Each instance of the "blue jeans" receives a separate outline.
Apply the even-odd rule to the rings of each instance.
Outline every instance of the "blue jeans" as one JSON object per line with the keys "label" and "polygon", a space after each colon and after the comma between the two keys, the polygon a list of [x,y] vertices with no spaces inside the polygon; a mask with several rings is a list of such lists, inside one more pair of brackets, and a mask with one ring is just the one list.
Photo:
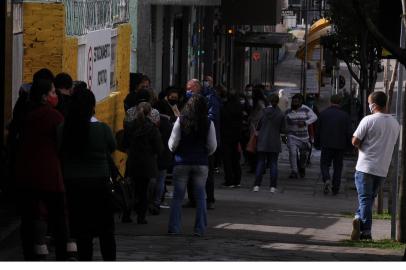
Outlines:
{"label": "blue jeans", "polygon": [[361,219],[361,233],[366,234],[371,234],[372,220],[372,209],[374,200],[377,195],[379,188],[382,184],[386,178],[364,173],[356,170],[355,175],[355,184],[357,189],[359,205],[354,217]]}
{"label": "blue jeans", "polygon": [[157,175],[154,191],[154,201],[153,203],[155,207],[159,208],[161,204],[162,196],[165,186],[165,182],[167,171],[165,170],[160,170],[158,173],[158,177]]}
{"label": "blue jeans", "polygon": [[257,160],[256,175],[255,186],[260,186],[262,181],[263,175],[263,173],[266,169],[267,160],[270,166],[270,187],[275,187],[275,189],[277,184],[278,170],[278,157],[279,153],[263,152],[258,152],[257,155]]}
{"label": "blue jeans", "polygon": [[193,191],[196,202],[196,214],[195,219],[194,232],[200,235],[204,234],[206,230],[207,224],[206,192],[205,189],[208,172],[208,166],[188,165],[179,165],[174,167],[173,174],[174,192],[171,207],[171,209],[168,230],[169,233],[181,233],[181,219],[182,205],[186,190],[187,183],[190,178],[193,183]]}

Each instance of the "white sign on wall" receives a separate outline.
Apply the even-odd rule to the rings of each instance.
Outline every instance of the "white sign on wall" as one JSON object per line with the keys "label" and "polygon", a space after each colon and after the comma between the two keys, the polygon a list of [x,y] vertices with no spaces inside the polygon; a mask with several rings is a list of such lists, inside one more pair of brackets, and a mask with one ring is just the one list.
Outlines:
{"label": "white sign on wall", "polygon": [[107,30],[102,30],[90,32],[86,35],[85,56],[86,56],[85,67],[85,75],[84,80],[95,95],[96,101],[100,101],[106,97],[110,94],[110,80],[111,58],[111,29],[105,29]]}

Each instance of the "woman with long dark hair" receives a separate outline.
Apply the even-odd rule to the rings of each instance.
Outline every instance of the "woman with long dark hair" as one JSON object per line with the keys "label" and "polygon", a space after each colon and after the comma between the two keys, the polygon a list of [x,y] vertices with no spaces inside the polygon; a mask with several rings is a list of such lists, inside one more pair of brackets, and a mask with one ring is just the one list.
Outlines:
{"label": "woman with long dark hair", "polygon": [[209,120],[207,102],[203,96],[197,95],[193,95],[188,101],[180,116],[175,123],[168,144],[169,148],[175,155],[175,166],[173,172],[174,196],[172,201],[170,217],[168,229],[168,233],[173,234],[179,234],[181,231],[181,210],[188,180],[193,181],[194,196],[196,200],[196,215],[194,229],[194,235],[201,236],[206,232],[207,220],[206,197],[205,187],[208,174],[208,157],[215,152],[217,145],[214,123]]}
{"label": "woman with long dark hair", "polygon": [[21,119],[21,129],[19,135],[19,141],[16,158],[16,180],[19,197],[19,209],[21,213],[21,238],[23,247],[24,259],[29,261],[45,259],[48,252],[45,242],[48,222],[52,227],[54,232],[56,247],[55,251],[57,260],[67,260],[67,252],[68,229],[66,220],[65,201],[65,192],[60,163],[58,156],[56,131],[58,126],[63,120],[63,116],[55,109],[58,100],[53,83],[51,79],[34,79],[30,92],[29,101],[26,105],[24,115]]}
{"label": "woman with long dark hair", "polygon": [[64,178],[67,191],[67,199],[69,212],[71,235],[77,242],[79,261],[92,261],[93,249],[93,237],[99,237],[102,256],[105,261],[116,261],[116,246],[114,232],[114,213],[111,205],[109,180],[110,174],[109,161],[111,153],[116,149],[116,143],[109,125],[99,121],[94,117],[96,101],[93,93],[87,89],[82,89],[77,91],[72,95],[71,106],[64,124],[60,126],[58,133],[61,143],[61,152]]}
{"label": "woman with long dark hair", "polygon": [[152,109],[150,104],[146,102],[142,102],[137,105],[135,118],[124,131],[123,147],[127,149],[128,155],[126,172],[128,177],[129,177],[134,181],[136,197],[139,200],[136,206],[137,218],[137,224],[147,224],[146,215],[148,207],[148,187],[151,178],[156,178],[158,174],[157,161],[157,157],[163,150],[163,145],[159,131],[155,125],[149,118]]}
{"label": "woman with long dark hair", "polygon": [[[262,85],[256,85],[253,89],[252,93],[253,105],[252,109],[250,113],[248,121],[249,121],[250,135],[251,138],[255,133],[256,135],[256,129],[263,112],[263,109],[268,106],[268,102],[264,94],[264,88],[266,88]],[[257,154],[255,153],[250,153],[248,156],[248,160],[250,168],[249,172],[251,173],[255,173],[256,166],[257,160]]]}

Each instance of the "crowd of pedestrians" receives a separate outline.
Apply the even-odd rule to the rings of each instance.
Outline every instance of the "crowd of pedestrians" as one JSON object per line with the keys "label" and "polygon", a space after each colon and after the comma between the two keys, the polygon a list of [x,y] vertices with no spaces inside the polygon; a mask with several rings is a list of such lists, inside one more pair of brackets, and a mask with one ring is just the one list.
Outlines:
{"label": "crowd of pedestrians", "polygon": [[[248,85],[241,92],[214,85],[212,76],[205,76],[202,82],[196,79],[189,80],[183,89],[171,86],[157,95],[148,76],[138,73],[130,73],[130,88],[123,105],[125,113],[123,129],[114,134],[110,127],[95,117],[96,100],[94,95],[84,82],[73,82],[69,74],[61,73],[55,76],[47,69],[42,69],[33,75],[32,83],[22,86],[9,128],[8,144],[12,168],[10,176],[15,180],[20,212],[22,217],[21,236],[25,260],[42,260],[48,253],[45,236],[52,234],[55,240],[56,260],[74,258],[87,261],[93,258],[93,238],[98,236],[103,260],[116,260],[115,217],[111,201],[112,153],[117,149],[127,154],[125,176],[133,186],[134,206],[121,214],[121,222],[131,223],[135,214],[137,224],[147,224],[147,214],[159,215],[167,188],[167,180],[171,175],[173,188],[167,232],[174,235],[182,233],[182,207],[196,208],[194,236],[205,235],[207,224],[207,211],[215,208],[215,174],[222,163],[224,171],[223,188],[239,188],[241,184],[243,159],[253,177],[251,190],[258,193],[265,173],[269,167],[270,185],[268,190],[272,193],[278,192],[278,160],[283,143],[287,144],[291,170],[290,179],[304,178],[313,146],[321,150],[320,167],[325,193],[339,194],[344,153],[352,143],[359,151],[355,180],[359,197],[359,206],[353,224],[352,239],[371,239],[371,206],[378,188],[386,176],[393,149],[399,130],[398,124],[385,113],[386,97],[382,92],[372,93],[369,100],[372,115],[363,119],[354,134],[354,119],[339,106],[343,104],[341,96],[333,95],[330,100],[331,106],[319,114],[314,99],[308,97],[306,105],[303,95],[295,94],[290,100],[284,90],[273,92],[261,85]],[[332,162],[334,173],[331,179],[329,171]],[[381,136],[391,139],[382,144]],[[189,200],[183,203],[186,192]],[[385,153],[378,157],[376,153]]]}

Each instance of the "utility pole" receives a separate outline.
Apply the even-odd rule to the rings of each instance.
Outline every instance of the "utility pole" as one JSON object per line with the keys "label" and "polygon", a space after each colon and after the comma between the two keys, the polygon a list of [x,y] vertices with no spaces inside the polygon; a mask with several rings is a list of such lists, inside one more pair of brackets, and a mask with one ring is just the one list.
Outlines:
{"label": "utility pole", "polygon": [[306,101],[306,93],[307,83],[306,85],[307,80],[306,75],[307,75],[307,71],[308,45],[308,3],[309,0],[304,0],[305,2],[305,39],[304,58],[303,79],[302,92],[305,99]]}

